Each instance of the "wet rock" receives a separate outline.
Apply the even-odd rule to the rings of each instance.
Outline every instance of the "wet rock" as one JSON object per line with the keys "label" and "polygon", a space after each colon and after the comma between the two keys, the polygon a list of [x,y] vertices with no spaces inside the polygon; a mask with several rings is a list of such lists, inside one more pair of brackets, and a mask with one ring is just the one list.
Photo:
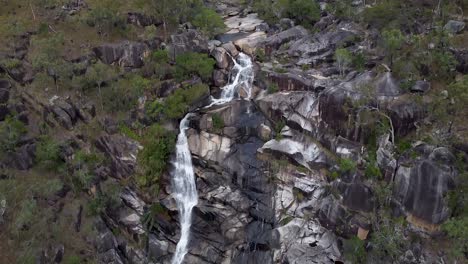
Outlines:
{"label": "wet rock", "polygon": [[225,49],[221,47],[217,47],[211,52],[211,56],[213,56],[214,57],[216,62],[216,66],[221,69],[227,69],[231,61]]}
{"label": "wet rock", "polygon": [[143,59],[144,53],[148,50],[145,44],[141,43],[125,41],[125,42],[114,44],[104,44],[93,49],[95,54],[103,63],[108,64],[113,64],[115,63],[123,67],[130,68],[139,68],[143,66]]}
{"label": "wet rock", "polygon": [[449,20],[445,26],[444,25],[444,29],[450,33],[455,34],[459,33],[463,31],[465,27],[465,23],[461,21]]}
{"label": "wet rock", "polygon": [[429,91],[431,89],[431,85],[430,82],[418,80],[411,88],[411,92],[425,93]]}
{"label": "wet rock", "polygon": [[140,146],[137,142],[133,140],[117,134],[113,135],[104,135],[100,137],[95,143],[96,147],[103,152],[110,158],[111,162],[111,176],[118,178],[125,178],[133,174],[136,166],[137,153],[140,148]]}
{"label": "wet rock", "polygon": [[[430,224],[439,224],[449,216],[449,210],[446,202],[444,198],[447,192],[455,187],[455,180],[457,173],[454,167],[454,156],[448,149],[441,147],[437,148],[423,144],[418,145],[399,162],[399,166],[396,172],[393,192],[393,196],[405,212],[421,220]],[[416,159],[410,158],[413,152],[420,157]]]}

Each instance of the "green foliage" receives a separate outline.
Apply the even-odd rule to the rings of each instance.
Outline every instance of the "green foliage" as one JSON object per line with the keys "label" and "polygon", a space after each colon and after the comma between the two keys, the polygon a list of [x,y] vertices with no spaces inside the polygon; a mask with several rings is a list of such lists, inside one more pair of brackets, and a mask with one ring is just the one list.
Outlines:
{"label": "green foliage", "polygon": [[7,70],[12,70],[17,68],[21,66],[21,61],[15,58],[7,58],[9,59],[5,59],[1,61],[0,62],[0,67],[1,67]]}
{"label": "green foliage", "polygon": [[148,106],[146,110],[148,115],[153,119],[156,120],[163,118],[175,119],[182,118],[188,111],[190,106],[202,97],[208,93],[208,87],[204,84],[200,83],[192,86],[186,89],[182,88],[176,90],[172,95],[168,96],[162,104],[160,101],[155,101]]}
{"label": "green foliage", "polygon": [[278,141],[282,139],[282,135],[281,133],[282,129],[286,126],[286,124],[284,120],[281,120],[275,124],[275,139]]}
{"label": "green foliage", "polygon": [[51,179],[36,185],[34,189],[34,193],[39,196],[46,197],[46,198],[56,193],[62,189],[63,187],[63,183],[61,180],[57,179]]}
{"label": "green foliage", "polygon": [[396,29],[392,29],[390,30],[386,30],[382,32],[383,46],[384,44],[385,49],[391,65],[393,64],[394,57],[396,56],[397,52],[402,46],[404,42],[404,37],[400,30]]}
{"label": "green foliage", "polygon": [[150,207],[147,212],[143,215],[142,222],[143,226],[148,230],[150,231],[156,227],[157,220],[160,216],[161,217],[167,216],[167,213],[164,207],[159,203],[155,203],[150,206]]}
{"label": "green foliage", "polygon": [[192,22],[194,26],[198,27],[201,31],[210,37],[213,37],[218,34],[223,32],[225,27],[224,22],[220,15],[213,10],[208,8],[201,8],[195,16]]}
{"label": "green foliage", "polygon": [[364,56],[363,52],[359,52],[353,56],[352,63],[353,67],[357,70],[361,72],[364,71],[365,67],[366,59],[365,54]]}
{"label": "green foliage", "polygon": [[277,84],[275,83],[270,83],[272,84],[268,85],[267,91],[270,95],[271,94],[275,93],[279,91],[279,88]]}
{"label": "green foliage", "polygon": [[143,141],[145,147],[138,155],[139,164],[143,167],[144,171],[142,176],[139,180],[139,184],[143,186],[149,186],[157,183],[161,174],[166,170],[170,155],[175,147],[175,134],[165,130],[161,125],[157,124],[151,126],[148,130]]}
{"label": "green foliage", "polygon": [[306,27],[311,27],[314,23],[320,19],[320,7],[316,1],[304,0],[279,0],[278,3],[282,12],[283,17],[287,17],[292,18],[302,25]]}
{"label": "green foliage", "polygon": [[346,240],[344,240],[344,253],[345,259],[349,260],[352,263],[366,263],[367,255],[367,253],[365,249],[365,242],[361,240],[357,237],[353,237],[353,238]]}
{"label": "green foliage", "polygon": [[397,4],[393,1],[383,1],[378,4],[364,10],[363,17],[364,22],[368,24],[372,25],[379,29],[382,29],[392,24],[396,17],[397,18],[399,14],[399,10]]}
{"label": "green foliage", "polygon": [[118,27],[119,28],[124,29],[126,25],[126,22],[123,16],[120,15],[117,10],[118,6],[118,2],[105,0],[106,1],[100,1],[97,7],[93,9],[87,13],[86,22],[89,26],[97,28],[99,34],[101,35],[112,32],[113,29]]}
{"label": "green foliage", "polygon": [[402,154],[408,150],[411,149],[411,142],[407,140],[401,139],[396,142],[396,150],[397,154],[401,155]]}
{"label": "green foliage", "polygon": [[341,158],[339,162],[339,165],[340,171],[342,174],[347,173],[353,173],[355,172],[357,167],[356,164],[353,160],[345,158]]}
{"label": "green foliage", "polygon": [[382,177],[382,174],[376,162],[368,162],[365,169],[365,176],[370,179],[370,178],[374,178],[379,179]]}
{"label": "green foliage", "polygon": [[109,112],[126,112],[130,111],[136,107],[138,102],[138,98],[144,95],[145,91],[150,89],[152,82],[149,80],[144,78],[139,75],[134,74],[130,74],[112,83],[102,91],[104,109]]}
{"label": "green foliage", "polygon": [[445,222],[442,226],[442,231],[446,232],[447,236],[451,239],[452,245],[450,253],[454,258],[459,258],[463,259],[465,254],[468,250],[468,240],[466,239],[468,236],[468,217],[465,213],[465,215],[457,218],[452,218]]}
{"label": "green foliage", "polygon": [[99,193],[88,203],[87,207],[87,211],[89,215],[98,215],[103,213],[107,211],[113,211],[121,205],[120,192],[121,194],[121,187],[117,184],[112,182],[103,186],[103,191]]}
{"label": "green foliage", "polygon": [[125,124],[120,124],[119,127],[120,134],[121,133],[132,139],[137,140],[141,139],[140,138],[140,137],[136,132],[126,125]]}
{"label": "green foliage", "polygon": [[67,83],[67,79],[71,79],[72,75],[72,68],[71,64],[66,61],[62,58],[61,49],[64,45],[64,38],[62,34],[54,34],[54,35],[43,37],[45,38],[34,38],[31,45],[34,49],[36,51],[32,53],[32,57],[31,59],[33,67],[35,70],[44,72],[54,79],[55,85],[58,86],[57,81],[63,81],[63,84]]}
{"label": "green foliage", "polygon": [[173,66],[169,64],[170,60],[169,53],[165,50],[156,50],[149,55],[145,60],[145,64],[143,68],[144,74],[149,75],[155,75],[156,78],[160,80],[164,79],[167,76],[172,74],[174,70]]}
{"label": "green foliage", "polygon": [[8,115],[3,122],[0,122],[0,157],[4,156],[7,153],[15,150],[22,136],[26,134],[27,132],[26,126],[20,121],[14,117]]}
{"label": "green foliage", "polygon": [[219,131],[223,129],[225,125],[224,123],[224,119],[218,114],[216,113],[212,115],[213,128],[217,131]]}
{"label": "green foliage", "polygon": [[200,77],[204,80],[211,78],[215,63],[214,59],[210,58],[208,54],[197,53],[191,52],[187,52],[176,57],[176,75],[177,79],[182,80],[189,78],[194,75],[198,75]]}
{"label": "green foliage", "polygon": [[258,14],[258,16],[270,24],[274,24],[278,22],[278,17],[276,11],[277,9],[275,5],[272,0],[255,0],[257,1],[253,1],[252,7],[254,11]]}
{"label": "green foliage", "polygon": [[37,210],[37,204],[35,200],[31,199],[27,199],[22,202],[20,206],[20,210],[18,213],[14,222],[14,226],[16,231],[20,231],[21,230],[26,226],[30,225],[34,220],[34,216]]}
{"label": "green foliage", "polygon": [[60,155],[60,144],[56,142],[50,137],[46,136],[42,136],[36,145],[36,162],[41,168],[52,171],[58,172],[64,169],[65,164],[63,160]]}
{"label": "green foliage", "polygon": [[79,264],[83,263],[83,261],[79,256],[75,255],[71,255],[66,257],[65,257],[63,261],[64,264]]}
{"label": "green foliage", "polygon": [[343,77],[345,69],[352,63],[353,59],[351,52],[344,48],[340,48],[335,51],[335,59],[338,65],[339,71],[340,69],[340,73]]}
{"label": "green foliage", "polygon": [[406,245],[403,235],[400,230],[390,223],[384,223],[373,233],[372,233],[370,242],[372,246],[372,252],[377,258],[382,260],[389,259],[395,262],[403,252]]}

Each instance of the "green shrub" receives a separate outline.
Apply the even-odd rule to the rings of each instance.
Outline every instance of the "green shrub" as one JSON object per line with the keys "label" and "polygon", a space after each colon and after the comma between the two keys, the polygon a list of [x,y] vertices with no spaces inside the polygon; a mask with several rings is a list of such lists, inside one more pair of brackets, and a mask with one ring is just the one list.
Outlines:
{"label": "green shrub", "polygon": [[34,217],[37,210],[37,204],[35,200],[31,199],[26,199],[21,203],[20,210],[18,213],[14,222],[14,226],[17,231],[20,231],[25,226],[31,225],[34,220]]}
{"label": "green shrub", "polygon": [[279,4],[282,10],[283,17],[287,17],[292,18],[302,25],[310,28],[314,23],[320,19],[320,7],[316,1],[304,0],[279,0]]}
{"label": "green shrub", "polygon": [[181,88],[177,89],[174,93],[166,98],[164,102],[161,102],[157,100],[149,104],[146,109],[148,116],[154,120],[163,119],[161,118],[177,119],[182,118],[188,111],[190,106],[209,92],[209,89],[207,85],[200,83],[192,86],[188,88]]}
{"label": "green shrub", "polygon": [[0,67],[2,67],[8,70],[16,69],[17,68],[21,66],[21,61],[17,59],[13,58],[11,59],[5,59],[0,62]]}
{"label": "green shrub", "polygon": [[194,75],[198,75],[200,77],[204,80],[207,80],[211,78],[215,63],[214,59],[210,58],[208,54],[204,54],[191,52],[187,52],[176,57],[176,72],[175,72],[177,79],[182,80],[189,78]]}
{"label": "green shrub", "polygon": [[192,22],[194,26],[198,27],[201,31],[210,37],[213,37],[218,34],[224,32],[225,25],[223,20],[220,15],[213,10],[208,8],[201,8],[195,16]]}
{"label": "green shrub", "polygon": [[458,258],[463,259],[465,254],[468,250],[468,240],[466,239],[468,236],[468,216],[465,215],[457,218],[452,218],[447,221],[442,225],[442,229],[447,235],[451,239],[452,245],[451,249],[449,253],[454,258]]}
{"label": "green shrub", "polygon": [[273,83],[269,85],[267,89],[267,91],[270,95],[271,94],[275,93],[279,91],[279,88],[277,84],[275,83]]}
{"label": "green shrub", "polygon": [[397,3],[394,1],[383,1],[378,4],[364,10],[362,17],[365,23],[372,25],[379,29],[383,29],[385,27],[390,27],[395,24],[395,20],[399,15],[399,9]]}
{"label": "green shrub", "polygon": [[346,68],[352,63],[353,57],[351,53],[347,49],[343,48],[340,48],[335,51],[335,59],[338,65],[339,71],[340,69],[340,73],[343,77]]}
{"label": "green shrub", "polygon": [[61,150],[60,149],[60,144],[54,141],[51,137],[47,136],[42,136],[36,145],[36,162],[41,168],[52,171],[58,172],[64,169],[65,164],[63,160],[60,155]]}
{"label": "green shrub", "polygon": [[213,128],[217,131],[219,131],[223,129],[225,125],[224,123],[224,119],[218,114],[216,113],[212,115]]}
{"label": "green shrub", "polygon": [[167,131],[161,126],[157,124],[151,126],[146,133],[146,135],[143,141],[145,147],[138,155],[139,164],[144,168],[143,176],[140,180],[140,185],[147,186],[157,183],[160,175],[166,170],[170,156],[175,147],[175,141],[176,137],[174,133]]}
{"label": "green shrub", "polygon": [[102,35],[107,32],[111,32],[115,28],[119,28],[124,29],[126,26],[126,22],[124,18],[119,15],[116,11],[108,7],[103,6],[99,6],[89,11],[86,18],[86,22],[89,26],[97,28],[99,34]]}
{"label": "green shrub", "polygon": [[351,263],[366,263],[367,255],[367,253],[365,249],[365,241],[360,240],[357,236],[347,240],[344,240],[344,255],[347,260],[351,261]]}
{"label": "green shrub", "polygon": [[0,122],[0,157],[5,155],[7,152],[14,151],[18,144],[22,136],[24,136],[27,132],[26,126],[20,121],[14,117],[8,115],[3,122]]}
{"label": "green shrub", "polygon": [[370,179],[372,178],[379,179],[382,177],[382,174],[376,162],[368,162],[365,169],[365,176]]}
{"label": "green shrub", "polygon": [[166,216],[168,214],[167,213],[164,207],[159,203],[155,203],[150,206],[150,207],[147,212],[143,215],[142,222],[143,226],[147,229],[146,230],[152,231],[151,230],[156,227],[157,219],[162,216]]}
{"label": "green shrub", "polygon": [[282,130],[286,125],[285,121],[281,120],[275,124],[275,139],[278,141],[282,139],[282,135],[281,132]]}
{"label": "green shrub", "polygon": [[71,255],[64,258],[64,264],[79,264],[83,263],[82,259],[79,256],[75,255]]}
{"label": "green shrub", "polygon": [[345,158],[341,158],[343,159],[340,159],[339,164],[340,172],[343,173],[351,173],[355,172],[357,167],[355,162],[353,160]]}
{"label": "green shrub", "polygon": [[406,246],[406,242],[399,228],[395,228],[395,223],[383,223],[375,232],[371,234],[370,242],[372,246],[372,253],[379,259],[384,260],[389,259],[395,262],[403,252],[403,251]]}

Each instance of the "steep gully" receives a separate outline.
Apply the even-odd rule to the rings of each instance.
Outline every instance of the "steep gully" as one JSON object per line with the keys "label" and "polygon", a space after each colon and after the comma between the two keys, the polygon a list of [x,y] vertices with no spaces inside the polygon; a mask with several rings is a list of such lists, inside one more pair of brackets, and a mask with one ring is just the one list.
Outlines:
{"label": "steep gully", "polygon": [[[176,158],[174,162],[174,169],[172,177],[172,183],[174,195],[179,213],[179,218],[181,229],[181,234],[180,239],[176,247],[176,251],[172,260],[172,264],[178,264],[182,263],[187,252],[187,246],[189,241],[192,211],[193,207],[197,205],[198,201],[197,188],[196,190],[194,171],[191,154],[189,148],[186,132],[189,126],[190,118],[195,113],[189,113],[183,119],[180,124],[180,130],[177,141],[176,148]],[[254,78],[253,64],[250,57],[243,53],[239,53],[237,60],[233,58],[234,65],[231,76],[234,76],[231,80],[223,89],[219,99],[212,98],[211,103],[204,108],[207,108],[216,105],[220,105],[228,103],[237,97],[240,88],[244,89],[248,100],[251,96],[252,85]]]}

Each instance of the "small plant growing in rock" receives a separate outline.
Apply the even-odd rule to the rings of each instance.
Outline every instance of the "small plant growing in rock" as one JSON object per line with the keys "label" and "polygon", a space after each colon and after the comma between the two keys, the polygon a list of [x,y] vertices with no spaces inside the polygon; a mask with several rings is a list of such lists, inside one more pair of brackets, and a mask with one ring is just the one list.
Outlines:
{"label": "small plant growing in rock", "polygon": [[269,85],[267,90],[269,94],[271,94],[275,93],[279,91],[279,88],[277,84],[275,83],[273,83]]}
{"label": "small plant growing in rock", "polygon": [[344,76],[345,71],[348,66],[352,63],[352,55],[348,50],[344,48],[339,48],[341,49],[337,49],[335,53],[335,57],[338,67],[341,76]]}
{"label": "small plant growing in rock", "polygon": [[216,131],[220,131],[224,128],[225,124],[224,125],[224,120],[219,114],[215,113],[212,117],[213,127]]}

